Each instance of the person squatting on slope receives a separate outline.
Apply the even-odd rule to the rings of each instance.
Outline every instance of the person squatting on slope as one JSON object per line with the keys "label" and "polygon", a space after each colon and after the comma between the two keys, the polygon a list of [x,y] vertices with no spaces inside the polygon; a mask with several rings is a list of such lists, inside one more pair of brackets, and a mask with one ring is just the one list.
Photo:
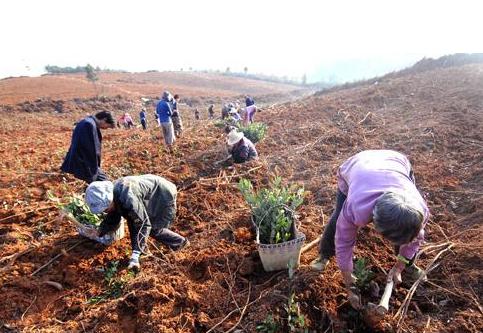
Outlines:
{"label": "person squatting on slope", "polygon": [[156,111],[160,125],[161,126],[164,139],[164,141],[169,151],[172,151],[172,146],[175,141],[175,137],[173,124],[171,116],[172,116],[172,111],[170,103],[172,99],[171,94],[167,91],[165,91],[162,96],[162,99],[158,102],[157,106]]}
{"label": "person squatting on slope", "polygon": [[232,126],[225,128],[225,130],[230,130],[227,136],[227,149],[230,155],[229,155],[223,160],[214,163],[219,165],[220,163],[227,164],[231,160],[235,163],[243,163],[251,160],[258,159],[258,154],[256,150],[255,146],[248,138],[244,137],[243,132],[239,132],[237,129]]}
{"label": "person squatting on slope", "polygon": [[128,268],[139,269],[140,265],[139,258],[141,254],[146,252],[148,235],[175,251],[189,245],[189,241],[184,237],[168,229],[175,219],[176,213],[176,202],[177,190],[174,184],[162,177],[149,174],[136,176],[129,176],[118,179],[113,183],[109,181],[99,181],[91,183],[86,190],[85,197],[86,202],[93,214],[107,213],[99,228],[99,236],[101,237],[110,232],[115,231],[118,227],[123,216],[127,221],[131,240],[132,252]]}
{"label": "person squatting on slope", "polygon": [[180,98],[178,94],[175,94],[172,100],[172,112],[173,110],[171,117],[173,123],[174,131],[176,138],[182,137],[181,136],[183,130],[183,126],[182,122],[181,115],[179,112],[178,106],[179,100]]}
{"label": "person squatting on slope", "polygon": [[117,122],[117,126],[119,127],[123,126],[125,129],[129,129],[135,126],[132,118],[129,113],[126,112],[119,118]]}
{"label": "person squatting on slope", "polygon": [[407,157],[395,151],[387,150],[368,150],[359,153],[345,161],[338,170],[338,188],[335,209],[325,229],[319,245],[320,258],[312,263],[312,267],[323,270],[331,257],[335,255],[338,267],[341,271],[351,304],[355,309],[360,309],[361,305],[353,273],[353,250],[356,240],[358,229],[365,226],[374,221],[375,229],[396,246],[397,261],[389,273],[388,278],[393,280],[397,284],[401,282],[401,273],[407,266],[417,275],[422,272],[413,262],[415,256],[424,239],[424,227],[429,217],[429,211],[425,201],[415,186],[415,181],[410,163]]}
{"label": "person squatting on slope", "polygon": [[114,128],[115,122],[110,112],[105,111],[101,111],[92,116],[87,117],[78,122],[74,129],[70,147],[61,166],[61,171],[72,174],[77,178],[82,180],[89,184],[94,181],[107,180],[107,177],[101,168],[101,150],[102,138],[101,129]]}

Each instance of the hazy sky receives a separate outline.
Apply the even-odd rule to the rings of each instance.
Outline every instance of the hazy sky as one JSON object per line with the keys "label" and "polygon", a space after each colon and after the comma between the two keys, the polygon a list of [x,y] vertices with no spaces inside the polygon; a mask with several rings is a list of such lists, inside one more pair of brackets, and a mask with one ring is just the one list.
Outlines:
{"label": "hazy sky", "polygon": [[457,52],[483,52],[483,25],[481,1],[426,1],[422,0],[382,1],[316,0],[312,1],[230,0],[114,1],[92,0],[0,0],[0,77],[23,75],[39,75],[45,65],[74,66],[90,63],[95,66],[133,71],[189,69],[224,69],[229,66],[232,71],[242,71],[246,65],[249,71],[292,76],[300,76],[306,72],[313,81],[320,75],[328,77],[343,68],[347,70],[354,59],[377,72],[403,66],[426,56],[436,57]]}

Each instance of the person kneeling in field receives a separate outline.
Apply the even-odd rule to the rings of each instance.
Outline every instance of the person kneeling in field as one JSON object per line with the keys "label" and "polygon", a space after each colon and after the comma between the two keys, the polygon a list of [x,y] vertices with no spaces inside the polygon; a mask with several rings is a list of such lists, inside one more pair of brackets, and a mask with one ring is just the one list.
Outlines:
{"label": "person kneeling in field", "polygon": [[353,250],[359,228],[366,226],[369,222],[374,222],[375,228],[386,239],[395,245],[397,255],[395,264],[389,273],[388,280],[392,280],[397,284],[401,282],[401,273],[406,267],[410,267],[417,277],[423,272],[413,262],[419,247],[424,241],[424,227],[429,217],[429,211],[423,198],[416,188],[411,165],[407,157],[395,151],[387,150],[367,150],[359,153],[350,158],[341,165],[338,171],[338,187],[335,209],[325,229],[319,245],[320,258],[312,263],[312,267],[319,270],[323,270],[331,257],[335,254],[338,267],[341,271],[351,304],[356,309],[361,309],[360,298],[355,284],[356,280],[353,274]]}
{"label": "person kneeling in field", "polygon": [[216,164],[227,163],[231,160],[235,163],[243,163],[251,160],[258,159],[258,154],[256,150],[255,146],[248,138],[244,137],[243,132],[239,132],[234,126],[230,126],[225,129],[225,131],[229,131],[227,135],[227,149],[230,154],[223,160],[214,163]]}
{"label": "person kneeling in field", "polygon": [[175,185],[166,179],[155,175],[148,174],[136,176],[129,176],[118,179],[113,183],[109,181],[97,181],[90,184],[87,189],[85,196],[87,205],[94,214],[107,213],[99,229],[99,237],[117,229],[122,217],[127,219],[133,253],[129,262],[129,269],[140,269],[139,257],[141,253],[145,253],[147,244],[147,237],[150,236],[174,250],[179,250],[188,245],[189,241],[184,237],[168,229],[175,219],[177,190]]}

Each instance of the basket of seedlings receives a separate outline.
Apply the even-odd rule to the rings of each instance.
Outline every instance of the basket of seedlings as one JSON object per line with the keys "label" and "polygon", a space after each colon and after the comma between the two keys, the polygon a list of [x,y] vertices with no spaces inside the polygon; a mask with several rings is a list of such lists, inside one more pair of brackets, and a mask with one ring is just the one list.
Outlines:
{"label": "basket of seedlings", "polygon": [[75,195],[69,199],[69,202],[61,207],[61,217],[66,219],[74,223],[80,235],[96,241],[105,245],[108,245],[124,237],[124,221],[122,218],[118,229],[101,237],[98,236],[98,232],[103,216],[102,214],[98,215],[92,213],[84,200],[82,196]]}
{"label": "basket of seedlings", "polygon": [[289,264],[294,268],[298,267],[300,263],[300,256],[302,247],[305,241],[305,235],[298,231],[298,221],[295,212],[303,201],[304,189],[293,186],[289,187],[282,186],[280,177],[275,177],[270,183],[269,188],[265,188],[255,192],[250,181],[246,179],[241,179],[238,186],[248,204],[249,204],[252,212],[252,224],[256,231],[256,240],[260,257],[265,271],[274,271],[288,268]]}

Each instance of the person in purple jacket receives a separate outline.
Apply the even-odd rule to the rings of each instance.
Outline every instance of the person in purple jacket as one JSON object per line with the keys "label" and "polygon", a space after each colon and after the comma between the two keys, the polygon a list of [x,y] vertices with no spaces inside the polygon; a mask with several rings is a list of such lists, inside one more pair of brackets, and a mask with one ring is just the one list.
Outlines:
{"label": "person in purple jacket", "polygon": [[355,245],[358,230],[371,222],[375,224],[375,229],[386,239],[393,243],[397,252],[396,263],[389,273],[388,279],[392,279],[397,284],[401,282],[401,273],[407,267],[411,267],[413,271],[420,274],[420,269],[412,262],[424,239],[424,227],[429,217],[429,211],[423,198],[417,189],[410,162],[406,156],[395,151],[387,150],[367,150],[354,155],[342,164],[338,171],[338,188],[335,209],[325,229],[319,245],[320,258],[312,263],[312,267],[323,270],[331,257],[335,255],[338,267],[341,271],[351,304],[355,308],[360,308],[360,300],[357,290],[354,285],[356,280],[353,274],[353,249]]}

